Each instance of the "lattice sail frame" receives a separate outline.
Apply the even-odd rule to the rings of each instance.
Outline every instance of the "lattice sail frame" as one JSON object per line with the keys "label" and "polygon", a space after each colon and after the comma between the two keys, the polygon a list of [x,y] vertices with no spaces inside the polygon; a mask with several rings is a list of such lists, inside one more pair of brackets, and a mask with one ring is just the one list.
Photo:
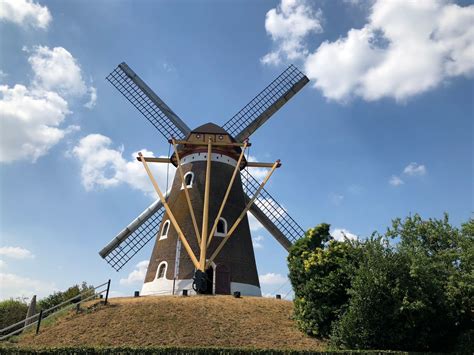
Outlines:
{"label": "lattice sail frame", "polygon": [[292,64],[263,90],[227,122],[222,127],[238,141],[242,141],[248,137],[265,122],[306,84],[309,80],[305,75],[294,66]]}
{"label": "lattice sail frame", "polygon": [[[112,247],[106,247],[99,253],[117,272],[144,247],[149,242],[158,234],[159,229],[165,210],[160,202],[156,210],[141,218],[139,217],[129,225],[137,224],[130,229],[128,227],[118,235],[124,234],[124,238],[118,243],[111,242]],[[131,229],[131,233],[126,232]],[[141,214],[143,215],[148,209]]]}
{"label": "lattice sail frame", "polygon": [[[254,203],[278,229],[286,238],[291,245],[305,234],[304,229],[287,213],[286,209],[275,200],[264,187]],[[245,168],[241,173],[243,188],[248,197],[252,197],[254,195],[260,184],[257,179],[252,176]]]}
{"label": "lattice sail frame", "polygon": [[174,137],[178,139],[183,139],[190,131],[189,127],[147,86],[140,78],[140,77],[131,70],[126,63],[120,63],[106,78],[132,105],[136,107],[149,122],[153,124],[158,131],[167,139]]}

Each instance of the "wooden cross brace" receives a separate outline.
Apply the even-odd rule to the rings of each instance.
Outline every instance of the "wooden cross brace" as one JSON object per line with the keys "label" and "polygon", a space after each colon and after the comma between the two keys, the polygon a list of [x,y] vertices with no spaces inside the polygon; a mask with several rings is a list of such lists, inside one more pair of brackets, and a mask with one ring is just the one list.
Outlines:
{"label": "wooden cross brace", "polygon": [[[142,153],[138,153],[137,159],[142,162],[147,173],[179,237],[194,265],[198,269],[204,272],[213,262],[245,216],[276,168],[281,167],[280,159],[273,163],[248,163],[247,166],[264,167],[271,168],[257,190],[255,194],[250,200],[209,259],[206,259],[206,254],[216,230],[220,218],[224,209],[232,187],[240,167],[245,151],[250,144],[246,141],[241,144],[243,148],[236,165],[212,228],[208,235],[209,199],[210,199],[211,167],[211,162],[212,146],[224,144],[213,142],[210,138],[207,144],[208,149],[206,171],[203,216],[201,234],[199,231],[191,201],[180,162],[180,159],[177,147],[181,142],[173,139],[169,141],[173,144],[177,161],[178,169],[181,181],[184,187],[186,199],[192,220],[195,234],[200,247],[199,261],[189,244],[155,179],[147,163],[152,162],[169,163],[171,159],[165,158],[144,157]],[[237,145],[231,143],[228,145]]]}

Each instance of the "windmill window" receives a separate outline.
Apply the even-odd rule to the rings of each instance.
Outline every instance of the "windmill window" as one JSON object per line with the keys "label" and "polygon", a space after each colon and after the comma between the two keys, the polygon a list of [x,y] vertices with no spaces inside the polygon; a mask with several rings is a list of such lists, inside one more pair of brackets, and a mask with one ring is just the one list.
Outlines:
{"label": "windmill window", "polygon": [[163,225],[159,240],[164,239],[168,238],[167,237],[170,225],[170,221],[168,220],[167,219]]}
{"label": "windmill window", "polygon": [[[192,172],[187,172],[184,176],[184,183],[185,183],[187,188],[192,188],[193,183],[194,179],[194,173]],[[184,184],[182,184],[181,189],[184,189]]]}
{"label": "windmill window", "polygon": [[215,234],[213,235],[218,236],[225,237],[227,234],[227,222],[225,219],[221,217],[218,222]]}
{"label": "windmill window", "polygon": [[168,262],[164,261],[160,263],[157,270],[157,274],[156,277],[157,279],[166,278],[167,264],[167,263]]}

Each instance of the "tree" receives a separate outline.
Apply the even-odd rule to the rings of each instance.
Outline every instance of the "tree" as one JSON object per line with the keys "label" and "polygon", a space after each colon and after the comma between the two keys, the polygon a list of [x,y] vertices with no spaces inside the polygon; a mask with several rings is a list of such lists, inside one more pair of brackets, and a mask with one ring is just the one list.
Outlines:
{"label": "tree", "polygon": [[[0,329],[4,328],[25,319],[27,314],[28,306],[24,300],[20,299],[11,299],[5,300],[0,302]],[[22,327],[22,325],[17,326],[19,327],[6,331],[8,333],[14,330]]]}
{"label": "tree", "polygon": [[374,233],[370,238],[359,242],[346,241],[336,242],[328,237],[328,225],[321,225],[308,232],[305,239],[310,239],[313,234],[326,235],[326,243],[313,244],[308,240],[295,244],[295,250],[291,250],[289,260],[290,275],[295,291],[295,315],[301,328],[311,335],[330,336],[332,343],[341,348],[354,349],[379,349],[433,351],[472,350],[472,314],[474,295],[474,220],[470,220],[459,228],[451,226],[447,215],[442,219],[423,220],[418,214],[404,219],[395,219],[385,234]]}
{"label": "tree", "polygon": [[[55,292],[48,296],[40,300],[38,303],[39,308],[45,310],[56,306],[69,299],[73,298],[72,301],[70,302],[76,302],[80,301],[81,297],[79,295],[82,293],[87,293],[82,297],[88,297],[94,293],[94,288],[92,285],[88,285],[84,281],[80,286],[77,284],[70,287],[65,291],[61,291]],[[72,297],[78,296],[75,298]]]}
{"label": "tree", "polygon": [[295,292],[295,299],[294,306],[297,323],[302,330],[311,335],[328,336],[330,332],[332,322],[339,316],[348,300],[347,290],[349,289],[353,273],[357,265],[360,253],[358,242],[338,242],[329,235],[330,224],[321,224],[307,231],[304,238],[297,241],[290,251],[288,261],[290,273],[289,277]]}

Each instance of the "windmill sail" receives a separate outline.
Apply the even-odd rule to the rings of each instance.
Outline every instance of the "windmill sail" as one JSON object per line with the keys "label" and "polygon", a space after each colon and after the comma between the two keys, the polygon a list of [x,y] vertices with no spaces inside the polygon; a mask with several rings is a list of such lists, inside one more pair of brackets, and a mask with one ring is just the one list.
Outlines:
{"label": "windmill sail", "polygon": [[144,211],[99,252],[100,256],[106,260],[117,272],[139,251],[152,239],[157,235],[160,223],[164,213],[163,205],[158,199]]}
{"label": "windmill sail", "polygon": [[[271,195],[263,188],[259,195],[250,209],[251,214],[275,237],[275,238],[286,250],[301,237],[304,236],[304,230]],[[241,174],[244,190],[247,201],[254,195],[260,184],[248,171],[244,170]]]}
{"label": "windmill sail", "polygon": [[308,78],[294,66],[291,65],[233,117],[223,125],[223,128],[233,136],[236,140],[241,142],[247,138],[269,119],[272,115],[295,95],[300,90],[309,82]]}
{"label": "windmill sail", "polygon": [[174,138],[179,139],[185,138],[190,131],[189,127],[169,108],[125,62],[116,66],[118,67],[105,78],[113,85],[145,116],[166,139]]}

